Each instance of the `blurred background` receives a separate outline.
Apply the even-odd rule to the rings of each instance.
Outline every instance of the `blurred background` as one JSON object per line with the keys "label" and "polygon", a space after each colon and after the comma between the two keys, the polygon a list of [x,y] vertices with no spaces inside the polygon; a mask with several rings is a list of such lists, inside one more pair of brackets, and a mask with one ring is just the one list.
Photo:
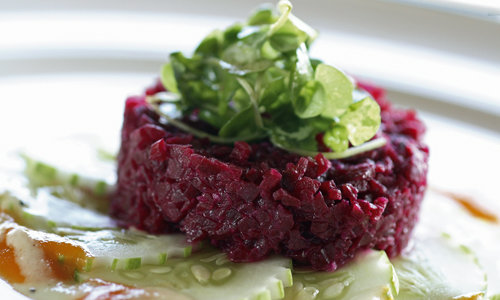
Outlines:
{"label": "blurred background", "polygon": [[[120,130],[124,100],[129,95],[141,93],[157,76],[170,51],[180,50],[190,52],[205,35],[215,28],[221,28],[243,19],[263,1],[197,0],[106,0],[69,1],[65,0],[0,0],[0,164],[1,169],[11,162],[1,154],[14,152],[20,147],[36,147],[58,137],[71,136],[98,136],[116,149]],[[500,0],[293,0],[294,14],[321,32],[312,49],[313,55],[342,68],[359,79],[366,80],[386,88],[390,99],[398,105],[416,109],[428,126],[427,141],[431,149],[429,180],[431,187],[470,196],[492,212],[499,212],[498,180],[500,164]],[[490,274],[500,282],[500,262],[498,258]],[[491,241],[499,250],[498,236]],[[500,291],[500,283],[493,289]]]}
{"label": "blurred background", "polygon": [[[462,120],[477,119],[482,125],[491,129],[498,129],[498,119],[493,117],[500,115],[500,100],[496,91],[500,83],[500,2],[492,0],[402,0],[398,1],[364,0],[293,0],[295,14],[321,31],[321,36],[313,50],[315,54],[357,76],[386,86],[395,91],[425,97],[419,100],[418,107],[437,109],[444,114],[458,114]],[[253,8],[263,2],[258,0],[240,1],[217,0],[211,1],[110,0],[106,1],[93,0],[79,1],[50,0],[46,1],[20,0],[12,1],[0,0],[0,75],[86,70],[97,70],[143,71],[156,72],[159,62],[164,61],[170,51],[179,49],[188,51],[210,30],[245,18]],[[437,107],[427,98],[446,102],[447,106]],[[406,102],[418,100],[408,98]],[[84,59],[87,64],[79,64]]]}

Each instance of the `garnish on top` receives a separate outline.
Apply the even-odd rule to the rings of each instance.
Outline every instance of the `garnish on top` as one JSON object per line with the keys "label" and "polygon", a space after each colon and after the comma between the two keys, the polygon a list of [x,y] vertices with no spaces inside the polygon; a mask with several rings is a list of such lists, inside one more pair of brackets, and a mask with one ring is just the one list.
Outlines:
{"label": "garnish on top", "polygon": [[[153,108],[171,124],[200,138],[206,137],[216,143],[232,143],[236,141],[252,141],[267,138],[276,146],[301,155],[317,155],[319,149],[318,140],[334,152],[322,152],[329,159],[344,158],[385,145],[385,139],[381,138],[368,141],[376,134],[381,122],[379,106],[367,93],[357,90],[352,79],[338,69],[309,56],[308,50],[317,35],[316,31],[291,13],[292,5],[288,0],[280,0],[278,6],[279,13],[267,5],[254,12],[244,24],[238,23],[224,30],[214,30],[198,46],[190,58],[179,52],[170,53],[170,62],[163,66],[161,79],[168,92],[155,95],[148,99]],[[173,102],[182,115],[197,114],[198,118],[217,129],[219,135],[213,135],[191,126],[162,112],[159,105],[166,102]]]}

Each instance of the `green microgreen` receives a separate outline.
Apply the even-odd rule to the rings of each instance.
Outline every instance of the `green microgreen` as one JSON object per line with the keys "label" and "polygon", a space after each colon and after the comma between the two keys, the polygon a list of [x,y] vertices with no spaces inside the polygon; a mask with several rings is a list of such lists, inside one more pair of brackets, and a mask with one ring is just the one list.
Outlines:
{"label": "green microgreen", "polygon": [[[198,137],[207,138],[216,143],[233,143],[237,141],[250,141],[268,139],[278,147],[303,155],[317,155],[319,146],[316,137],[323,136],[323,144],[334,152],[322,153],[328,158],[341,158],[350,156],[382,146],[384,141],[380,139],[372,140],[380,125],[380,107],[369,95],[357,90],[351,79],[337,68],[310,57],[308,50],[317,35],[316,31],[292,14],[292,4],[287,0],[280,0],[276,10],[268,6],[262,6],[251,15],[247,22],[233,25],[224,30],[215,30],[201,41],[192,56],[188,57],[179,52],[171,53],[169,62],[162,67],[161,80],[168,92],[163,92],[148,98],[150,105],[169,123]],[[161,109],[165,103],[173,105],[181,116],[196,116],[213,127],[210,133],[191,126]]]}

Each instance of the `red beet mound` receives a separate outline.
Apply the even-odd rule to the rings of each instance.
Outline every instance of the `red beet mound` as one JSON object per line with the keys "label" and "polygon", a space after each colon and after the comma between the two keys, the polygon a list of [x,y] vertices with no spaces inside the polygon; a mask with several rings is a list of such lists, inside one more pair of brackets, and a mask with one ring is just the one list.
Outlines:
{"label": "red beet mound", "polygon": [[[296,264],[307,265],[320,270],[334,270],[348,262],[360,250],[371,248],[385,250],[391,257],[397,255],[407,244],[416,221],[426,185],[428,149],[420,140],[425,130],[413,111],[395,109],[386,101],[382,90],[371,86],[362,86],[376,98],[382,109],[382,124],[378,136],[384,136],[388,141],[387,145],[349,159],[327,161],[322,155],[311,158],[298,156],[276,148],[266,141],[250,145],[240,141],[232,147],[210,143],[207,139],[198,139],[171,126],[162,124],[156,114],[149,109],[142,96],[129,98],[126,103],[121,148],[119,155],[117,192],[112,202],[111,213],[125,224],[154,233],[176,231],[184,232],[190,242],[208,239],[212,244],[226,252],[231,260],[239,262],[257,261],[272,253],[280,253],[292,258]],[[161,90],[161,85],[148,89],[148,94]],[[193,126],[205,126],[197,121],[191,121]]]}

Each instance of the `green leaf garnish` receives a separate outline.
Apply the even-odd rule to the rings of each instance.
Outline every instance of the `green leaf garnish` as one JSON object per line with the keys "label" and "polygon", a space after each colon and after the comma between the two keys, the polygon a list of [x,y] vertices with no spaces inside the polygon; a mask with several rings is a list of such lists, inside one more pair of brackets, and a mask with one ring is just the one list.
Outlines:
{"label": "green leaf garnish", "polygon": [[166,89],[174,93],[178,93],[177,85],[172,65],[171,63],[166,63],[162,68],[162,77],[161,75],[162,83]]}
{"label": "green leaf garnish", "polygon": [[[276,10],[268,6],[261,7],[250,16],[247,22],[233,25],[224,30],[215,30],[200,43],[192,56],[188,57],[179,52],[171,53],[169,62],[162,68],[161,79],[168,92],[147,98],[152,107],[171,124],[200,138],[207,138],[216,143],[232,143],[236,141],[252,141],[267,138],[278,147],[303,155],[315,156],[318,152],[317,136],[323,136],[323,144],[333,151],[323,153],[328,159],[343,158],[379,147],[386,143],[382,138],[368,142],[376,133],[380,125],[380,107],[369,95],[360,99],[361,95],[347,75],[338,69],[309,56],[308,49],[317,34],[315,30],[292,14],[292,4],[286,0],[280,0]],[[163,103],[171,103],[182,116],[195,116],[213,127],[217,135],[191,126],[160,109]]]}
{"label": "green leaf garnish", "polygon": [[316,69],[315,74],[315,79],[321,83],[325,89],[328,98],[328,102],[322,115],[326,117],[334,118],[339,116],[346,111],[346,110],[352,103],[353,86],[351,82],[343,72],[331,66],[324,64],[319,64]]}
{"label": "green leaf garnish", "polygon": [[322,154],[325,158],[330,159],[341,159],[346,158],[360,154],[364,152],[370,151],[378,148],[384,146],[387,142],[385,138],[378,138],[365,143],[360,146],[352,147],[342,152],[337,153],[335,152],[319,152],[302,149],[292,148],[292,145],[285,145],[281,144],[277,141],[272,138],[271,139],[277,147],[302,155],[307,156],[314,156],[318,154],[318,153]]}
{"label": "green leaf garnish", "polygon": [[251,105],[245,109],[239,112],[235,115],[227,122],[224,125],[219,131],[219,135],[222,137],[240,136],[243,137],[248,136],[260,129],[255,126],[247,126],[250,125],[256,125],[251,121],[254,117],[253,106]]}
{"label": "green leaf garnish", "polygon": [[248,24],[249,26],[253,26],[267,24],[272,24],[274,21],[275,15],[273,12],[273,7],[267,4],[260,7],[250,16],[248,20]]}
{"label": "green leaf garnish", "polygon": [[346,128],[342,125],[336,125],[327,131],[324,136],[324,141],[325,145],[336,152],[342,152],[347,150],[349,146],[348,139],[348,132]]}
{"label": "green leaf garnish", "polygon": [[306,83],[301,89],[297,97],[293,98],[293,101],[295,112],[300,118],[311,118],[320,115],[323,111],[325,105],[326,99],[326,94],[322,85],[319,81],[311,80]]}
{"label": "green leaf garnish", "polygon": [[367,140],[374,136],[381,121],[380,112],[380,108],[376,102],[369,97],[364,98],[364,99],[349,106],[349,110],[340,117],[340,124],[344,126],[347,130],[349,141],[355,146],[361,145]]}
{"label": "green leaf garnish", "polygon": [[286,21],[287,22],[292,9],[292,5],[290,1],[286,0],[280,0],[278,4],[278,9],[280,13],[280,14],[276,22],[272,24],[269,31],[269,35],[273,35],[274,34],[285,25]]}

